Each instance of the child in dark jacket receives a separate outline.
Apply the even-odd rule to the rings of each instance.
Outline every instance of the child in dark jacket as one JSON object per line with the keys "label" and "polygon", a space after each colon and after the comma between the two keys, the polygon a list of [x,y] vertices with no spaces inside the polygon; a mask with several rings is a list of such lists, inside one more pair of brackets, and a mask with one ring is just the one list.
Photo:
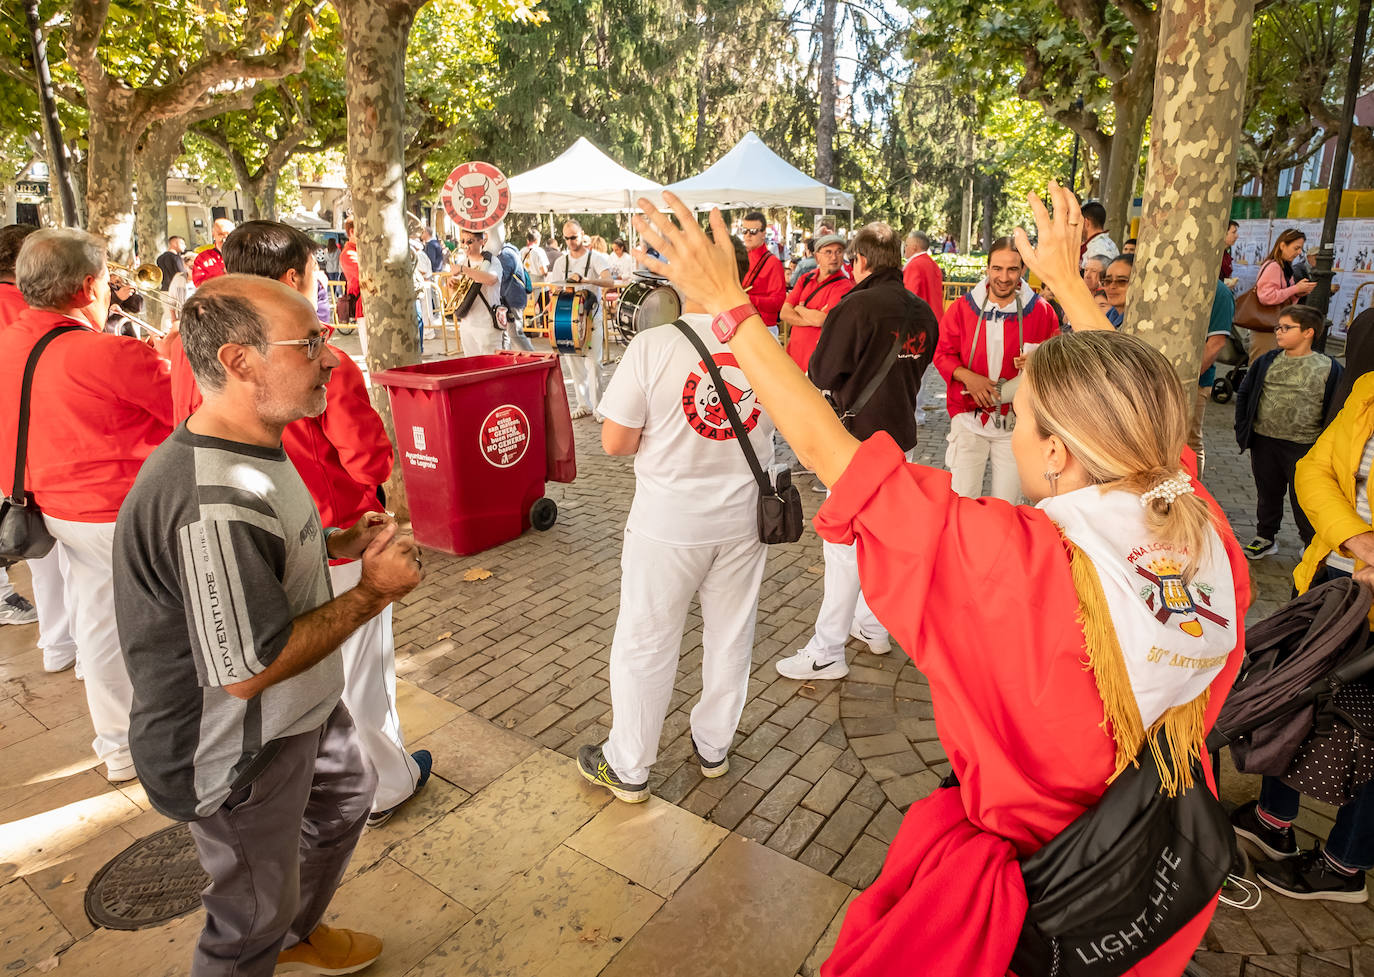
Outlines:
{"label": "child in dark jacket", "polygon": [[1247,373],[1237,394],[1235,430],[1242,451],[1249,449],[1257,496],[1256,537],[1243,549],[1249,559],[1256,560],[1277,551],[1276,536],[1282,520],[1284,496],[1288,496],[1304,547],[1312,541],[1314,530],[1299,505],[1293,485],[1295,466],[1317,440],[1341,374],[1340,364],[1311,348],[1324,323],[1322,315],[1313,308],[1292,305],[1281,313],[1274,334],[1278,347],[1260,356]]}

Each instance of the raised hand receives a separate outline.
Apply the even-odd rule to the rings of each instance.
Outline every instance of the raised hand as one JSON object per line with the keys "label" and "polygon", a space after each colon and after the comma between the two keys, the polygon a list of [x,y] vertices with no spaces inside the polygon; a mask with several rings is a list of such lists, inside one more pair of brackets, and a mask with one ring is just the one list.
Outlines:
{"label": "raised hand", "polygon": [[[660,211],[646,198],[640,198],[637,205],[645,212],[635,217],[634,222],[643,240],[636,250],[638,259],[652,272],[665,276],[676,286],[686,300],[702,306],[714,315],[748,303],[748,298],[740,284],[734,250],[727,228],[718,208],[713,208],[709,217],[714,240],[708,238],[690,209],[672,192],[664,192],[663,198],[677,218],[677,223],[667,214]],[[646,245],[653,247],[663,258],[659,259],[648,254]]]}
{"label": "raised hand", "polygon": [[1049,286],[1060,303],[1075,331],[1114,328],[1097,306],[1080,273],[1079,258],[1082,239],[1082,219],[1078,201],[1070,191],[1051,180],[1047,192],[1054,209],[1052,215],[1042,199],[1035,193],[1028,194],[1028,201],[1037,226],[1037,243],[1032,245],[1025,230],[1018,227],[1013,234],[1016,247],[1028,269]]}

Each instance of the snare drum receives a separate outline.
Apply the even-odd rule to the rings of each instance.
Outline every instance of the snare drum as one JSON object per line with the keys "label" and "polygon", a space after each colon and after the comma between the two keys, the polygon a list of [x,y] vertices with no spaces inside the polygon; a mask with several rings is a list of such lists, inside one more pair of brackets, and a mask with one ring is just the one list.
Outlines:
{"label": "snare drum", "polygon": [[553,344],[559,354],[580,354],[586,348],[591,331],[590,317],[586,313],[583,297],[580,292],[560,292],[556,298],[553,316]]}
{"label": "snare drum", "polygon": [[615,322],[621,341],[626,344],[640,331],[672,322],[681,315],[681,302],[676,290],[669,285],[665,278],[641,276],[623,290],[616,312]]}

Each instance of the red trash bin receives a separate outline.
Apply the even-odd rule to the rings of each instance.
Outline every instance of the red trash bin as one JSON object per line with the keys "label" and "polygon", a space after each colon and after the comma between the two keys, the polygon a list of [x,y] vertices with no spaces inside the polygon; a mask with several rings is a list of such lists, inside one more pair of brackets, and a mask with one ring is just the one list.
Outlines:
{"label": "red trash bin", "polygon": [[[415,538],[422,545],[465,556],[516,538],[530,525],[545,531],[557,518],[557,505],[543,494],[551,465],[558,480],[571,481],[575,474],[569,432],[568,408],[556,354],[508,352],[443,360],[378,371],[371,379],[388,390]],[[550,426],[557,432],[561,464],[550,457]]]}

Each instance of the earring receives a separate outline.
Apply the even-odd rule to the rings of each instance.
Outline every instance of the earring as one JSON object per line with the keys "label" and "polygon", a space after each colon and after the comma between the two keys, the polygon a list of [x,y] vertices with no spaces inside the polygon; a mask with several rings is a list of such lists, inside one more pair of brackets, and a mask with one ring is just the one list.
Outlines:
{"label": "earring", "polygon": [[1044,479],[1049,483],[1052,497],[1057,496],[1057,481],[1062,476],[1060,472],[1047,470],[1043,475]]}

